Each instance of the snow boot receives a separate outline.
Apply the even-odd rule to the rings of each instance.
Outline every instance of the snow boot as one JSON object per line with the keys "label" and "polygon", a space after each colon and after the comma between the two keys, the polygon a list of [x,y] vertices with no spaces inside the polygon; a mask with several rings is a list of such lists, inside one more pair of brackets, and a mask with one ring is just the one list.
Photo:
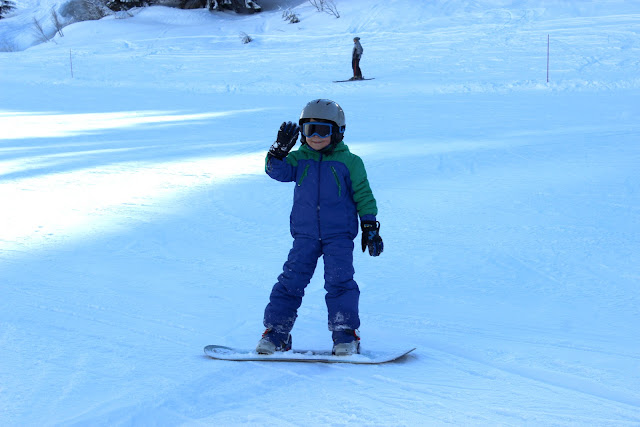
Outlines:
{"label": "snow boot", "polygon": [[289,333],[283,334],[284,333],[279,333],[272,329],[266,329],[256,348],[257,354],[270,355],[278,351],[283,352],[291,350],[292,338]]}
{"label": "snow boot", "polygon": [[347,329],[346,330],[334,331],[332,335],[334,344],[333,347],[332,354],[338,356],[348,356],[360,353],[360,338],[357,330]]}

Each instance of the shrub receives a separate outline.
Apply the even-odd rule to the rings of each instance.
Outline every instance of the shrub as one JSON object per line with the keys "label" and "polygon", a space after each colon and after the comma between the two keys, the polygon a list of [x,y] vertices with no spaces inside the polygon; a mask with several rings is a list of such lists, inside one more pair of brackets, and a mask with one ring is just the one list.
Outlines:
{"label": "shrub", "polygon": [[15,3],[11,0],[0,0],[0,19],[1,19],[6,16],[9,12],[15,8]]}
{"label": "shrub", "polygon": [[282,18],[292,24],[297,23],[301,22],[300,21],[297,15],[289,9],[285,10],[284,10],[282,14]]}

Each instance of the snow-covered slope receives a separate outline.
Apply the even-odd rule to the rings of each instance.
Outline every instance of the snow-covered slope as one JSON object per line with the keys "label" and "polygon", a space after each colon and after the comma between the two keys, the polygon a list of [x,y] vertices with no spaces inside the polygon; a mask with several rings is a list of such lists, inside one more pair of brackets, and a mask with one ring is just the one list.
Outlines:
{"label": "snow-covered slope", "polygon": [[[5,425],[347,425],[640,425],[640,344],[638,340],[640,272],[640,104],[640,6],[636,2],[335,0],[341,18],[321,13],[304,0],[287,2],[302,22],[287,24],[274,2],[263,1],[265,12],[247,16],[156,7],[135,10],[132,18],[113,17],[70,25],[50,43],[33,45],[31,22],[62,3],[30,0],[0,24],[0,45],[15,47],[0,54],[0,424]],[[360,285],[363,347],[419,348],[400,364],[373,366],[236,363],[207,360],[201,353],[206,343],[253,348],[262,332],[262,312],[291,244],[288,228],[292,186],[270,180],[263,172],[263,158],[282,120],[295,120],[305,102],[318,97],[335,99],[347,114],[346,144],[363,158],[379,207],[385,251],[378,259],[356,252],[356,279]],[[309,287],[293,333],[297,348],[329,348],[321,264]],[[350,77],[351,38],[358,34],[365,49],[361,69],[372,81],[336,85],[333,80]],[[546,83],[547,36],[550,41],[550,81]],[[240,33],[251,35],[253,43],[241,44]]]}

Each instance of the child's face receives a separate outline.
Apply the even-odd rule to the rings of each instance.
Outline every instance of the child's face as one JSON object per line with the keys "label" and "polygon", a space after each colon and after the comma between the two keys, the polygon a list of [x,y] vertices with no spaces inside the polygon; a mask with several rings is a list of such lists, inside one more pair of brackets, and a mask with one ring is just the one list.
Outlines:
{"label": "child's face", "polygon": [[[330,145],[331,141],[331,136],[321,137],[317,135],[315,135],[306,138],[307,143],[310,147],[316,151],[319,151]],[[317,119],[312,118],[308,121],[317,121]]]}
{"label": "child's face", "polygon": [[323,149],[329,145],[331,141],[331,136],[326,137],[322,138],[316,135],[314,135],[314,136],[306,138],[307,142],[310,147],[316,151],[319,151]]}

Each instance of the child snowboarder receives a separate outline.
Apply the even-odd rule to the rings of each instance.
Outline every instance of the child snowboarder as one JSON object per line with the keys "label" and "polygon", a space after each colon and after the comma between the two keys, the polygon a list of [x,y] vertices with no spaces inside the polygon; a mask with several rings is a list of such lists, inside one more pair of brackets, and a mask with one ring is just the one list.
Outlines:
{"label": "child snowboarder", "polygon": [[[333,340],[333,354],[342,356],[359,353],[358,329],[360,322],[358,311],[359,289],[354,279],[353,256],[354,240],[358,232],[358,215],[362,231],[362,250],[368,249],[370,256],[379,256],[383,250],[383,243],[379,233],[380,225],[376,220],[377,206],[368,181],[362,160],[351,152],[342,141],[346,125],[344,112],[336,102],[324,98],[310,101],[303,109],[299,121],[299,126],[291,122],[282,123],[275,141],[268,152],[265,170],[270,177],[281,182],[296,182],[290,219],[290,229],[294,242],[283,270],[273,288],[264,315],[265,331],[255,350],[261,354],[271,354],[277,351],[289,351],[292,344],[291,332],[306,288],[312,277],[319,257],[324,256],[326,301],[328,312],[328,324]],[[289,153],[296,142],[301,129],[301,148]]]}

